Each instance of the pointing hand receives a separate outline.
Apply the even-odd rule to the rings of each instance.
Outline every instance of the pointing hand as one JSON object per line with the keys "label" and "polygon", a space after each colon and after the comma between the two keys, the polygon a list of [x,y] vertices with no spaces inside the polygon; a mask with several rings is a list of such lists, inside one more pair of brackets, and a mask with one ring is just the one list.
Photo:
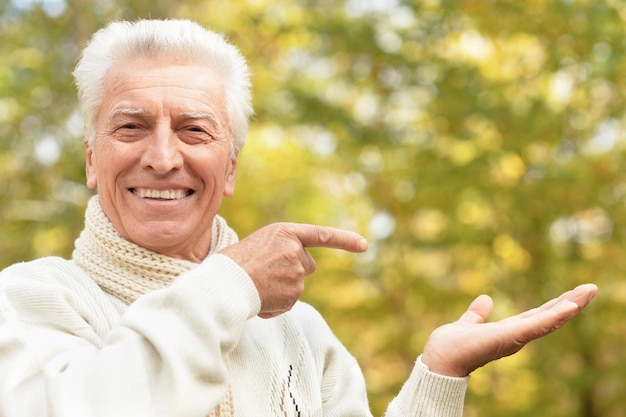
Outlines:
{"label": "pointing hand", "polygon": [[367,241],[362,236],[350,231],[315,225],[288,223],[274,223],[258,230],[236,244],[223,249],[221,253],[231,258],[245,270],[254,282],[261,300],[260,318],[269,318],[279,315],[291,309],[304,290],[304,278],[315,271],[315,262],[305,248],[316,247],[339,249],[351,252],[364,252],[367,248]]}

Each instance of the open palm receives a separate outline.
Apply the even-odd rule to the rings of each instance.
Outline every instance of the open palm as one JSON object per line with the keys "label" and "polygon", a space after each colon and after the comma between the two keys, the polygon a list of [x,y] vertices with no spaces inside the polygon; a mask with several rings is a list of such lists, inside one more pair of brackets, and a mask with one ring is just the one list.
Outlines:
{"label": "open palm", "polygon": [[593,284],[584,284],[564,293],[560,296],[547,302],[541,306],[496,322],[487,323],[486,321],[493,308],[493,301],[488,295],[481,295],[473,301],[466,312],[456,321],[437,328],[430,336],[421,359],[432,372],[450,376],[463,377],[487,363],[516,353],[528,343],[558,329],[570,320],[593,299],[599,289]]}

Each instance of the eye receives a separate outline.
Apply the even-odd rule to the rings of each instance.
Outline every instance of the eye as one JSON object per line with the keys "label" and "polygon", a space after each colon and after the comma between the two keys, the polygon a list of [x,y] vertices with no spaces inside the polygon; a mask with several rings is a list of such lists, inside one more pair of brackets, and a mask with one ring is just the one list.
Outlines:
{"label": "eye", "polygon": [[142,123],[132,122],[124,122],[122,121],[114,127],[111,132],[111,136],[115,137],[119,140],[127,142],[137,140],[144,136],[146,132],[146,128]]}
{"label": "eye", "polygon": [[197,125],[189,125],[184,127],[179,130],[179,137],[187,143],[192,144],[200,144],[209,142],[212,140],[212,136],[210,132],[205,128],[201,126]]}

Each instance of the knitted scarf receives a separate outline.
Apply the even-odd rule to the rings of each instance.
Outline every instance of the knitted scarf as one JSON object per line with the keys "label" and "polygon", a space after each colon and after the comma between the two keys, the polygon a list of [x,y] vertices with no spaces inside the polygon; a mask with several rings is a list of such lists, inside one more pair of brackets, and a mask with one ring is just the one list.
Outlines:
{"label": "knitted scarf", "polygon": [[[130,242],[121,237],[103,211],[97,195],[89,199],[85,216],[85,227],[76,241],[72,257],[78,266],[89,274],[103,290],[129,304],[148,292],[166,287],[182,273],[195,267],[196,263],[171,257],[154,252]],[[212,235],[209,256],[238,241],[238,237],[221,216],[215,216],[212,229]],[[230,386],[227,393],[220,403],[207,417],[227,417],[234,416],[232,390]]]}
{"label": "knitted scarf", "polygon": [[[78,266],[89,274],[102,289],[129,304],[145,293],[166,287],[182,273],[195,267],[197,264],[190,261],[174,258],[154,252],[130,242],[120,236],[102,210],[97,195],[89,200],[85,216],[85,227],[76,241],[73,257]],[[214,217],[209,256],[238,241],[237,235],[219,215]]]}

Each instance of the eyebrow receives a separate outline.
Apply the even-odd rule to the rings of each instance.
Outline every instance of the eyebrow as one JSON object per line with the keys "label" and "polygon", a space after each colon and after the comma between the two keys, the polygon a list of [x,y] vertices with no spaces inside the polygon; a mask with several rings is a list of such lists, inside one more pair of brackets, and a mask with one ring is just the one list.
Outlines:
{"label": "eyebrow", "polygon": [[112,114],[111,117],[113,117],[117,115],[132,115],[130,116],[139,115],[149,115],[149,111],[145,109],[139,108],[118,108],[120,109],[116,109]]}
{"label": "eyebrow", "polygon": [[149,116],[149,111],[145,109],[139,108],[120,108],[114,110],[107,118],[107,123],[113,123],[117,116]]}
{"label": "eyebrow", "polygon": [[[187,111],[183,111],[178,114],[179,117],[190,119],[204,119],[212,121],[214,123],[219,124],[218,120],[210,113],[203,112]],[[134,116],[139,115],[144,116],[148,116],[151,114],[148,110],[141,108],[119,108],[114,111],[111,116],[112,117],[119,115],[127,115]]]}
{"label": "eyebrow", "polygon": [[[175,116],[185,119],[205,120],[213,124],[217,128],[222,126],[218,119],[213,115],[209,113],[205,112],[191,111],[182,111]],[[131,116],[142,116],[147,117],[151,114],[149,110],[142,108],[134,108],[120,108],[113,111],[109,118],[110,121],[116,117],[120,115]]]}
{"label": "eyebrow", "polygon": [[185,111],[178,114],[180,115],[177,116],[187,119],[200,119],[207,120],[211,122],[216,126],[221,126],[221,125],[216,117],[209,113],[203,112]]}

